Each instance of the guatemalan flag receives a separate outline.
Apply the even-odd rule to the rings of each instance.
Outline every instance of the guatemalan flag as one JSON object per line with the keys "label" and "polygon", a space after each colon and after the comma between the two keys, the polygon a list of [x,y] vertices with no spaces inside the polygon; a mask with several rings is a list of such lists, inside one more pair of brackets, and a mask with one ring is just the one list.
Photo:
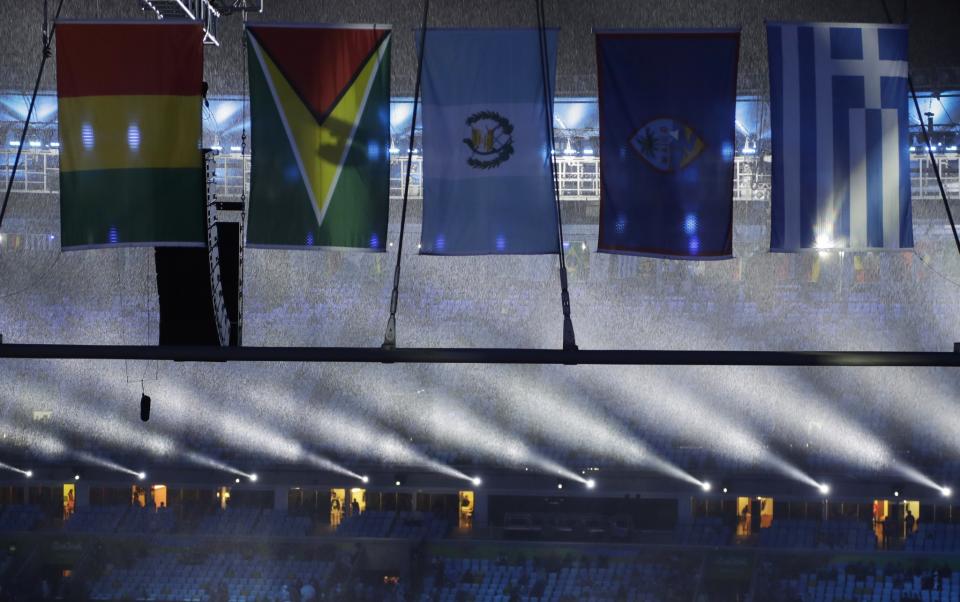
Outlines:
{"label": "guatemalan flag", "polygon": [[896,249],[913,247],[908,138],[908,29],[897,25],[809,23],[767,23],[771,89],[772,169],[771,251],[787,252],[813,248],[870,249]]}
{"label": "guatemalan flag", "polygon": [[684,259],[722,259],[732,257],[733,180],[737,67],[740,35],[737,30],[625,31],[596,32],[599,89],[601,194],[598,251]]}
{"label": "guatemalan flag", "polygon": [[547,132],[547,105],[553,101],[557,30],[546,31],[549,98],[545,98],[540,55],[540,35],[537,29],[427,29],[423,62],[423,172],[424,190],[421,253],[437,255],[522,254],[556,253],[558,249],[558,229]]}

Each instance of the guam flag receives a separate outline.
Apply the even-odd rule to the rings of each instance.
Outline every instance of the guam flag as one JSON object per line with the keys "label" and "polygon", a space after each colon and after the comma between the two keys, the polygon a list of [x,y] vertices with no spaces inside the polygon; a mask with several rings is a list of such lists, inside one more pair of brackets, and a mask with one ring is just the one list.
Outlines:
{"label": "guam flag", "polygon": [[382,26],[257,25],[247,25],[253,156],[247,245],[262,247],[334,247],[385,251],[389,205],[389,156],[390,28]]}
{"label": "guam flag", "polygon": [[597,31],[596,35],[599,89],[601,187],[598,251],[684,259],[720,259],[732,257],[733,164],[739,31]]}
{"label": "guam flag", "polygon": [[440,255],[518,254],[556,253],[558,246],[556,210],[550,164],[546,114],[553,97],[557,30],[547,30],[548,80],[549,98],[545,98],[539,31],[535,29],[427,29],[423,62],[423,105],[424,191],[421,253]]}
{"label": "guam flag", "polygon": [[206,237],[203,160],[200,149],[201,131],[202,25],[193,23],[119,22],[60,22],[57,26],[57,86],[59,107],[61,239],[64,250],[118,245],[205,246]]}

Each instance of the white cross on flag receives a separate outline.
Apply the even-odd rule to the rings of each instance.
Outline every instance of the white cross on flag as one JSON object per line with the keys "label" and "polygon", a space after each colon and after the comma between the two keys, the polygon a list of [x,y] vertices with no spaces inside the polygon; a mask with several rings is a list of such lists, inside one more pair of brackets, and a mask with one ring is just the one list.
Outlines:
{"label": "white cross on flag", "polygon": [[767,23],[770,66],[773,179],[771,218],[771,250],[787,252],[813,248],[874,249],[896,249],[913,247],[910,191],[907,80],[908,27],[896,25],[816,23]]}

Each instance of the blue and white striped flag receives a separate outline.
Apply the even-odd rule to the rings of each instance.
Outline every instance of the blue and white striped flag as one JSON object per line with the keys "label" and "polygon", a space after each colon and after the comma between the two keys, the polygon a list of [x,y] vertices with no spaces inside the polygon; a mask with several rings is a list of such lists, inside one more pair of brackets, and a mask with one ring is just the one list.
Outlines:
{"label": "blue and white striped flag", "polygon": [[904,25],[797,23],[767,23],[770,71],[773,178],[771,221],[771,251],[787,252],[813,248],[874,249],[896,249],[913,247],[909,160],[907,76],[908,29]]}

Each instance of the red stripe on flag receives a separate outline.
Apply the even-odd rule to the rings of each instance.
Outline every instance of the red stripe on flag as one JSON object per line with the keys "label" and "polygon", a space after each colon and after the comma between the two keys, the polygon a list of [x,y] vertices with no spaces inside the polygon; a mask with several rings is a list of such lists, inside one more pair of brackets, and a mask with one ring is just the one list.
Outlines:
{"label": "red stripe on flag", "polygon": [[362,68],[381,41],[391,31],[386,29],[286,27],[247,25],[250,31],[277,66],[300,97],[312,110],[315,115],[325,115]]}
{"label": "red stripe on flag", "polygon": [[64,22],[57,25],[57,87],[59,97],[123,95],[200,95],[203,72],[203,29],[199,23],[74,23]]}

